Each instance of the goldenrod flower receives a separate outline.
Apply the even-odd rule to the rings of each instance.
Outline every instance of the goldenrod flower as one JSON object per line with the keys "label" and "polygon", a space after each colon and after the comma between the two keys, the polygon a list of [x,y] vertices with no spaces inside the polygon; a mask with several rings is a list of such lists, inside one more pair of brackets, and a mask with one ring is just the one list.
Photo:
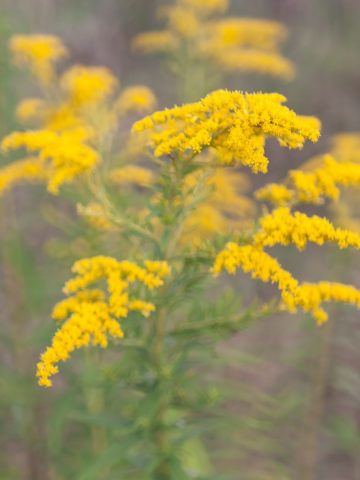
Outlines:
{"label": "goldenrod flower", "polygon": [[229,4],[228,0],[181,0],[179,3],[187,7],[190,7],[196,10],[200,13],[207,14],[217,12],[223,12],[227,9]]}
{"label": "goldenrod flower", "polygon": [[329,220],[315,215],[310,217],[303,213],[299,212],[291,213],[289,208],[284,207],[276,209],[271,213],[264,216],[260,219],[260,230],[255,234],[254,239],[255,244],[260,247],[279,245],[294,245],[300,250],[304,249],[308,242],[312,242],[319,245],[330,242],[336,243],[341,249],[349,247],[360,248],[360,235],[348,230],[344,230],[333,226]]}
{"label": "goldenrod flower", "polygon": [[144,86],[139,85],[125,88],[121,93],[118,99],[115,103],[115,109],[119,111],[120,114],[125,114],[129,112],[144,113],[149,112],[155,108],[157,102],[154,94],[149,88]]}
{"label": "goldenrod flower", "polygon": [[[37,376],[40,385],[47,387],[52,385],[51,377],[58,372],[57,364],[61,361],[66,361],[74,350],[84,347],[97,345],[103,348],[107,347],[109,337],[120,338],[124,335],[119,322],[120,318],[127,317],[130,311],[138,311],[146,317],[155,310],[154,304],[135,297],[133,293],[133,285],[138,282],[150,289],[159,288],[163,283],[163,278],[170,273],[168,263],[160,261],[145,261],[143,268],[130,261],[119,261],[110,257],[99,256],[78,261],[74,264],[73,271],[77,276],[65,284],[64,292],[71,296],[56,305],[53,311],[53,319],[64,322],[54,336],[51,345],[42,355],[37,367]],[[107,287],[107,293],[97,288],[89,289],[91,285],[105,279]]]}
{"label": "goldenrod flower", "polygon": [[224,249],[216,257],[212,271],[214,275],[218,275],[222,270],[226,270],[229,274],[234,274],[239,267],[246,273],[251,273],[252,278],[260,280],[265,283],[269,282],[277,284],[281,294],[282,306],[291,313],[295,313],[299,307],[305,312],[309,312],[320,325],[328,320],[328,315],[322,307],[322,304],[326,302],[336,302],[353,304],[360,310],[360,291],[353,286],[336,283],[327,282],[311,283],[300,283],[293,277],[291,273],[282,268],[278,261],[265,252],[260,247],[252,245],[238,245],[235,243],[228,243]]}
{"label": "goldenrod flower", "polygon": [[10,47],[15,63],[21,66],[29,67],[32,73],[37,77],[39,81],[45,85],[49,85],[53,81],[55,73],[54,70],[54,64],[66,55],[67,51],[61,40],[58,37],[50,35],[15,35],[10,40]]}
{"label": "goldenrod flower", "polygon": [[322,203],[326,197],[337,201],[340,193],[340,186],[348,187],[351,186],[360,186],[360,164],[353,162],[338,161],[328,154],[321,157],[316,157],[305,164],[302,169],[292,170],[289,172],[288,177],[283,184],[274,184],[268,185],[261,189],[256,193],[256,197],[261,200],[269,201],[275,205],[281,205],[289,203],[291,199],[295,203],[310,203],[315,204]]}
{"label": "goldenrod flower", "polygon": [[24,123],[35,120],[41,119],[44,115],[44,111],[46,107],[44,100],[37,98],[28,98],[21,101],[18,105],[16,109],[16,116],[18,120]]}
{"label": "goldenrod flower", "polygon": [[293,64],[279,53],[279,45],[287,37],[287,30],[281,23],[269,20],[231,17],[220,19],[208,19],[213,13],[225,11],[228,5],[227,0],[177,0],[173,5],[160,8],[160,14],[167,19],[167,26],[165,30],[142,33],[136,36],[133,42],[133,47],[146,53],[158,52],[163,53],[169,52],[181,58],[183,51],[188,51],[188,42],[191,41],[191,54],[193,61],[204,61],[209,62],[214,68],[229,71],[253,72],[263,74],[270,74],[286,80],[293,78],[295,69]]}
{"label": "goldenrod flower", "polygon": [[135,184],[144,187],[149,187],[154,181],[154,175],[152,171],[146,168],[141,167],[134,165],[128,165],[115,169],[110,172],[110,178],[113,183],[121,185],[131,184]]}
{"label": "goldenrod flower", "polygon": [[110,70],[104,67],[87,67],[80,65],[75,65],[65,72],[60,81],[61,88],[68,94],[71,102],[76,106],[84,106],[98,103],[102,101],[113,93],[118,84],[117,80],[113,75]]}
{"label": "goldenrod flower", "polygon": [[178,42],[174,35],[170,32],[164,31],[153,31],[139,34],[135,37],[132,43],[133,49],[141,51],[144,53],[165,52],[173,50],[178,47]]}
{"label": "goldenrod flower", "polygon": [[263,201],[267,201],[277,206],[288,205],[294,197],[294,193],[284,185],[282,184],[271,183],[266,185],[255,192],[255,199]]}
{"label": "goldenrod flower", "polygon": [[[182,241],[197,245],[210,236],[215,233],[222,234],[240,230],[248,221],[253,219],[256,209],[254,203],[245,194],[250,189],[249,180],[245,174],[228,168],[217,168],[212,171],[210,171],[204,181],[204,187],[207,191],[207,195],[194,209],[187,218],[184,225],[184,232],[182,236]],[[185,188],[189,190],[195,189],[201,180],[202,172],[197,172],[186,177],[185,182]]]}
{"label": "goldenrod flower", "polygon": [[[38,152],[38,158],[37,162],[39,170],[42,170],[47,181],[47,185],[49,192],[56,194],[62,184],[72,181],[82,173],[91,171],[99,159],[98,153],[85,143],[91,136],[91,131],[78,128],[58,133],[48,130],[38,130],[23,132],[16,132],[9,135],[2,140],[1,147],[4,152],[21,148],[25,148],[30,152]],[[18,165],[18,172],[20,172],[22,165],[15,162],[13,165]],[[25,170],[23,180],[27,179]],[[19,174],[16,181],[20,180]]]}
{"label": "goldenrod flower", "polygon": [[91,225],[97,229],[107,231],[114,230],[115,226],[113,224],[109,219],[103,206],[96,202],[91,202],[86,205],[78,204],[77,207],[77,213],[81,216]]}
{"label": "goldenrod flower", "polygon": [[234,164],[238,162],[251,168],[255,172],[267,172],[268,159],[264,155],[265,137],[270,136],[277,138],[280,144],[289,148],[301,148],[306,140],[317,141],[319,134],[319,121],[313,117],[305,117],[299,116],[283,104],[286,98],[278,94],[248,94],[235,91],[218,90],[210,94],[200,101],[195,103],[191,103],[157,112],[135,123],[133,127],[134,132],[149,131],[149,146],[154,149],[155,156],[159,157],[165,155],[191,157],[210,147],[219,152],[219,157],[223,163]]}
{"label": "goldenrod flower", "polygon": [[19,183],[26,182],[30,182],[47,181],[48,179],[46,170],[41,162],[36,158],[27,158],[5,166],[0,169],[0,196],[9,189],[10,189]]}

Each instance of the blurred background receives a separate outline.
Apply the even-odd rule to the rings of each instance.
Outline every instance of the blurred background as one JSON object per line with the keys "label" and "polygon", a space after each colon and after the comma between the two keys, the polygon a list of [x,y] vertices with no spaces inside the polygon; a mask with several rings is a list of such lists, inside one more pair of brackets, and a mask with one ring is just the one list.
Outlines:
{"label": "blurred background", "polygon": [[[299,316],[268,319],[219,348],[229,359],[217,374],[224,375],[238,391],[238,397],[226,407],[242,422],[233,437],[231,458],[213,456],[221,471],[238,469],[238,479],[360,480],[360,329],[359,314],[350,309],[338,308],[332,312],[333,321],[319,330],[312,322]],[[100,478],[95,474],[76,476],[71,472],[80,471],[86,455],[79,444],[90,428],[81,417],[81,386],[77,386],[75,373],[69,375],[76,386],[49,392],[38,389],[34,376],[36,359],[54,329],[49,315],[72,262],[63,251],[71,249],[74,258],[84,254],[84,245],[78,238],[75,221],[69,226],[70,220],[55,208],[57,201],[49,200],[43,188],[27,188],[16,189],[0,202],[0,315],[1,331],[0,370],[0,480],[43,480]],[[263,76],[229,76],[224,87],[253,91],[278,91],[288,98],[289,105],[299,113],[318,116],[324,125],[321,141],[296,153],[282,150],[271,144],[268,151],[272,159],[270,177],[277,180],[293,167],[317,153],[328,151],[330,137],[336,133],[360,131],[360,0],[232,0],[229,14],[279,20],[289,28],[289,37],[283,51],[297,66],[297,75],[294,81],[286,83]],[[14,33],[48,33],[60,36],[71,51],[71,63],[108,66],[119,76],[122,85],[143,83],[155,90],[161,106],[169,106],[176,102],[172,78],[156,56],[144,56],[131,51],[131,40],[137,33],[162,27],[156,12],[161,0],[0,0],[0,134],[4,135],[15,127],[14,109],[17,101],[33,91],[30,83],[11,65],[7,49],[7,39]],[[330,248],[320,257],[314,247],[301,254],[289,252],[283,258],[298,277],[313,280],[324,278],[348,281],[360,286],[359,256],[348,252],[335,253]],[[73,241],[65,245],[53,238],[72,230]],[[259,285],[258,295],[266,298],[268,291]],[[265,181],[260,178],[255,181],[260,185]]]}

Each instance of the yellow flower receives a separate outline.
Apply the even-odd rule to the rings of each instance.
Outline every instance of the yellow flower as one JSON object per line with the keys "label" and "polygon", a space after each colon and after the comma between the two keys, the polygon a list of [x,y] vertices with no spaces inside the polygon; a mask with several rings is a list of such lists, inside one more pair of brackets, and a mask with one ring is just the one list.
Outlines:
{"label": "yellow flower", "polygon": [[38,98],[29,98],[24,100],[19,103],[16,109],[16,118],[20,121],[24,123],[35,120],[41,119],[44,115],[45,103],[42,99]]}
{"label": "yellow flower", "polygon": [[102,205],[96,202],[91,202],[86,205],[78,204],[77,207],[77,213],[84,218],[91,225],[97,229],[107,231],[116,229],[115,227],[108,217]]}
{"label": "yellow flower", "polygon": [[131,183],[145,187],[149,187],[154,181],[154,175],[152,171],[146,168],[131,165],[127,165],[113,170],[110,173],[110,178],[112,182],[121,185],[131,184]]}
{"label": "yellow flower", "polygon": [[265,50],[273,50],[277,47],[279,43],[285,39],[287,35],[287,31],[283,24],[275,21],[269,20],[246,18],[229,17],[224,19],[215,21],[209,23],[210,43],[212,39],[214,46],[218,45],[221,48],[228,47],[256,47]]}
{"label": "yellow flower", "polygon": [[290,273],[282,268],[278,261],[265,252],[261,248],[251,245],[246,245],[242,246],[230,241],[226,246],[216,257],[212,270],[213,274],[217,275],[224,269],[231,274],[235,274],[237,268],[241,268],[245,272],[250,272],[253,278],[266,282],[276,283],[281,291],[294,291],[298,285],[298,281],[292,277]]}
{"label": "yellow flower", "polygon": [[300,250],[304,249],[308,242],[312,242],[322,246],[325,243],[332,242],[336,243],[341,249],[351,247],[360,248],[360,236],[352,231],[335,228],[328,219],[319,217],[315,215],[310,217],[303,213],[295,212],[293,215],[288,208],[284,207],[275,210],[269,214],[264,216],[260,220],[260,230],[255,234],[254,239],[255,244],[260,247],[273,246],[278,244],[285,245],[293,244]]}
{"label": "yellow flower", "polygon": [[291,294],[283,296],[283,301],[291,306],[301,307],[306,312],[310,312],[316,320],[318,324],[322,324],[328,320],[328,314],[321,308],[321,304],[325,302],[333,302],[353,304],[360,310],[360,290],[350,285],[345,285],[340,283],[322,282],[313,284],[311,283],[303,283]]}
{"label": "yellow flower", "polygon": [[[73,271],[78,275],[67,283],[63,292],[73,295],[58,303],[53,310],[53,318],[59,322],[64,322],[55,334],[51,344],[41,356],[40,361],[37,366],[37,375],[39,384],[49,388],[52,384],[51,377],[58,372],[58,363],[69,359],[72,352],[83,347],[94,346],[107,347],[109,338],[122,338],[124,334],[118,319],[127,317],[130,311],[138,311],[145,317],[149,316],[155,309],[154,304],[135,297],[133,291],[133,285],[138,282],[150,289],[159,288],[163,283],[163,278],[171,272],[167,262],[157,261],[144,261],[144,268],[130,261],[119,261],[113,258],[100,256],[81,260],[74,264]],[[106,283],[106,293],[96,288],[88,288],[103,279]]]}
{"label": "yellow flower", "polygon": [[15,35],[10,40],[9,46],[14,58],[15,63],[21,66],[29,67],[31,71],[42,84],[48,85],[53,81],[55,73],[54,70],[54,64],[66,55],[67,51],[59,38],[51,35]]}
{"label": "yellow flower", "polygon": [[[54,194],[58,193],[59,187],[65,183],[72,181],[81,174],[91,171],[99,160],[98,153],[85,143],[91,135],[90,131],[80,128],[65,131],[60,133],[48,130],[38,130],[23,132],[16,132],[9,135],[3,139],[1,147],[4,152],[21,148],[25,148],[30,152],[37,152],[39,157],[37,161],[39,170],[41,169],[45,172],[44,176],[47,180],[47,187],[49,191]],[[20,174],[23,163],[18,164],[18,178],[20,181]],[[25,171],[24,173],[23,180],[28,178]],[[16,161],[13,165],[17,165]]]}
{"label": "yellow flower", "polygon": [[147,87],[139,85],[125,88],[122,92],[115,104],[115,109],[119,111],[119,113],[127,113],[132,111],[141,113],[145,113],[150,111],[154,109],[156,105],[156,98],[153,92]]}
{"label": "yellow flower", "polygon": [[360,309],[360,290],[350,285],[346,285],[338,283],[324,282],[314,283],[300,283],[287,271],[282,268],[278,261],[265,252],[259,247],[252,245],[238,245],[234,243],[228,243],[225,248],[216,257],[212,271],[214,275],[218,275],[221,271],[225,270],[231,274],[235,274],[236,270],[240,267],[245,273],[251,273],[253,279],[258,279],[265,283],[269,282],[277,284],[281,293],[282,307],[291,313],[295,313],[299,307],[305,312],[309,312],[320,325],[328,320],[328,315],[322,307],[323,302],[337,302],[353,304]]}
{"label": "yellow flower", "polygon": [[215,12],[224,12],[228,7],[228,0],[181,0],[180,3],[181,4],[199,11],[199,13],[203,13],[207,14]]}
{"label": "yellow flower", "polygon": [[[245,174],[225,168],[218,168],[209,172],[204,182],[204,187],[207,191],[205,198],[194,209],[185,221],[184,230],[182,237],[183,242],[190,242],[196,245],[200,244],[203,240],[215,233],[222,234],[243,228],[246,223],[254,217],[255,211],[255,204],[244,194],[250,189],[249,180]],[[199,185],[202,173],[197,172],[187,176],[185,183],[185,188],[191,191]]]}
{"label": "yellow flower", "polygon": [[261,188],[255,192],[255,199],[262,201],[267,201],[277,206],[281,206],[289,204],[293,198],[294,193],[284,185],[280,184],[272,183]]}
{"label": "yellow flower", "polygon": [[42,163],[36,158],[27,158],[0,168],[0,197],[5,192],[15,186],[15,185],[24,181],[28,182],[47,181],[47,173]]}
{"label": "yellow flower", "polygon": [[179,35],[186,38],[190,38],[195,36],[198,34],[200,26],[196,13],[186,5],[176,4],[175,5],[162,7],[159,13],[168,19],[168,23],[170,31],[174,31]]}
{"label": "yellow flower", "polygon": [[277,138],[280,144],[289,148],[301,148],[306,140],[317,141],[319,134],[319,121],[312,117],[304,117],[298,116],[291,110],[282,104],[287,99],[279,94],[246,94],[236,91],[219,90],[210,94],[198,102],[157,112],[135,123],[133,127],[134,132],[149,131],[149,145],[154,151],[155,156],[159,157],[165,155],[178,156],[182,155],[186,160],[212,146],[217,151],[222,162],[232,164],[240,163],[249,167],[255,172],[267,172],[268,160],[264,153],[265,137],[270,136]]}
{"label": "yellow flower", "polygon": [[112,94],[118,85],[118,82],[109,69],[102,67],[87,67],[79,65],[76,65],[67,70],[61,78],[60,81],[61,88],[69,95],[71,101],[75,106],[80,107],[95,104],[101,102]]}
{"label": "yellow flower", "polygon": [[144,53],[163,52],[170,51],[176,49],[178,45],[178,42],[176,38],[171,32],[163,31],[152,31],[139,34],[133,39],[132,46],[135,50],[138,50]]}
{"label": "yellow flower", "polygon": [[213,49],[209,49],[208,51],[218,64],[222,66],[228,72],[237,71],[248,73],[254,73],[267,74],[287,80],[292,80],[295,75],[294,65],[284,57],[275,52],[261,51],[254,49]]}
{"label": "yellow flower", "polygon": [[[215,70],[250,72],[273,75],[288,80],[293,78],[295,70],[294,65],[279,53],[279,45],[287,37],[287,30],[281,23],[268,20],[245,18],[230,17],[218,20],[208,19],[213,13],[225,11],[228,5],[227,0],[177,0],[173,6],[161,7],[160,14],[167,19],[166,29],[161,31],[146,32],[136,36],[133,42],[133,47],[146,53],[158,52],[162,53],[171,52],[178,58],[182,58],[184,50],[189,51],[192,62],[207,61]],[[187,44],[191,39],[191,50]]]}

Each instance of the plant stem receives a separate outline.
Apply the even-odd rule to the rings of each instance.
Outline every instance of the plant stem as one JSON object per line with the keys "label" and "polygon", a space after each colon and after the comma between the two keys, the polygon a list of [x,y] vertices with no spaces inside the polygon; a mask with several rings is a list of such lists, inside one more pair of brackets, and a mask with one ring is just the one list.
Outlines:
{"label": "plant stem", "polygon": [[321,327],[319,332],[317,361],[315,367],[312,385],[312,393],[308,410],[307,417],[305,420],[305,430],[302,443],[302,459],[300,467],[300,476],[301,480],[314,480],[316,477],[316,470],[318,454],[319,438],[320,429],[324,404],[324,397],[327,381],[330,357],[331,341],[332,336],[333,322],[331,322]]}

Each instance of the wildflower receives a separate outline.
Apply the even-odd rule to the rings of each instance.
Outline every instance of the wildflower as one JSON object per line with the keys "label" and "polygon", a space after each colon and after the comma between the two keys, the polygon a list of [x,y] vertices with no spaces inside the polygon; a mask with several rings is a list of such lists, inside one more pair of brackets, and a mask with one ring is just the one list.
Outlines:
{"label": "wildflower", "polygon": [[[184,224],[184,232],[182,236],[182,241],[197,245],[214,233],[222,234],[242,228],[249,220],[253,218],[255,211],[255,205],[245,194],[249,188],[249,180],[244,173],[223,168],[218,168],[209,172],[203,181],[207,194],[203,200],[199,203],[189,215]],[[185,188],[189,190],[195,189],[201,180],[202,173],[196,172],[186,177],[185,182]]]}
{"label": "wildflower", "polygon": [[86,67],[81,65],[77,65],[72,67],[64,73],[60,80],[60,86],[69,96],[72,103],[78,107],[99,103],[113,93],[118,84],[118,81],[108,69],[103,67]]}
{"label": "wildflower", "polygon": [[281,295],[282,307],[291,313],[295,313],[299,307],[305,312],[310,313],[319,325],[328,320],[328,315],[321,305],[326,302],[336,302],[352,304],[360,309],[360,290],[350,285],[346,285],[339,283],[324,282],[314,283],[299,283],[289,272],[282,268],[278,261],[267,253],[263,251],[261,247],[250,245],[239,245],[230,242],[226,246],[216,257],[212,270],[214,275],[218,275],[222,270],[226,270],[229,274],[234,274],[239,267],[246,273],[251,273],[252,278],[260,280],[265,283],[269,282],[277,284]]}
{"label": "wildflower", "polygon": [[266,201],[270,202],[277,206],[281,206],[289,204],[293,198],[294,195],[293,192],[284,185],[280,184],[272,183],[261,188],[255,192],[255,196],[257,200]]}
{"label": "wildflower", "polygon": [[115,104],[115,108],[121,113],[135,112],[138,113],[145,113],[153,110],[156,105],[156,98],[152,91],[147,87],[139,85],[140,86],[134,86],[124,89]]}
{"label": "wildflower", "polygon": [[157,112],[135,123],[133,127],[134,132],[149,131],[149,145],[154,151],[155,156],[159,157],[165,155],[183,155],[186,159],[212,146],[218,152],[221,163],[235,164],[238,162],[251,168],[253,172],[267,172],[268,161],[264,154],[265,137],[270,136],[277,138],[280,144],[289,148],[301,148],[306,140],[317,141],[319,134],[319,122],[315,118],[298,116],[291,110],[282,104],[287,99],[279,94],[247,94],[236,91],[219,90],[210,94],[200,101]]}
{"label": "wildflower", "polygon": [[304,283],[302,284],[290,294],[283,295],[284,302],[289,308],[300,307],[305,311],[311,313],[317,322],[320,325],[328,320],[328,315],[321,306],[324,302],[332,302],[353,304],[360,310],[360,290],[359,290],[352,286],[339,283],[325,282],[321,282],[317,283]]}
{"label": "wildflower", "polygon": [[[56,194],[62,184],[73,181],[76,177],[85,172],[91,171],[99,160],[98,153],[85,143],[91,135],[90,131],[82,129],[74,129],[59,133],[49,130],[38,130],[23,132],[16,132],[9,135],[3,139],[1,147],[4,152],[21,148],[25,148],[30,152],[38,152],[38,169],[43,171],[46,179],[49,192]],[[20,179],[20,173],[22,164],[16,164],[18,168],[17,182]],[[23,180],[27,179],[25,170]]]}
{"label": "wildflower", "polygon": [[134,39],[132,43],[133,48],[140,51],[144,53],[165,52],[173,50],[177,48],[178,42],[175,36],[171,32],[163,31],[154,31],[152,32],[147,32],[137,35]]}
{"label": "wildflower", "polygon": [[102,205],[96,202],[91,202],[86,205],[78,204],[77,207],[77,213],[84,218],[85,218],[88,223],[97,229],[107,231],[113,230],[115,228],[112,222],[110,221],[106,212]]}
{"label": "wildflower", "polygon": [[11,38],[9,46],[14,58],[14,62],[20,66],[28,67],[37,79],[44,85],[49,85],[53,80],[55,75],[54,68],[54,64],[67,55],[67,51],[59,38],[51,35],[16,35]]}
{"label": "wildflower", "polygon": [[279,45],[287,36],[286,28],[279,22],[259,19],[231,17],[220,19],[209,19],[213,13],[226,11],[228,4],[227,0],[177,0],[174,5],[161,8],[160,13],[168,22],[165,30],[142,33],[136,36],[133,42],[133,47],[145,53],[158,52],[162,53],[171,52],[180,58],[187,43],[191,38],[191,56],[194,61],[205,61],[213,66],[215,70],[250,72],[273,75],[286,80],[293,78],[295,69],[292,63],[280,54]]}
{"label": "wildflower", "polygon": [[190,7],[194,9],[199,11],[199,13],[203,13],[207,14],[215,12],[221,12],[225,11],[228,7],[228,0],[181,0],[181,4],[187,7]]}
{"label": "wildflower", "polygon": [[42,99],[38,98],[29,98],[20,102],[16,110],[16,116],[18,120],[24,123],[34,120],[38,120],[38,119],[43,117],[45,105],[45,103]]}
{"label": "wildflower", "polygon": [[255,234],[254,239],[255,244],[259,246],[273,246],[278,244],[285,245],[293,244],[301,251],[309,241],[321,245],[328,242],[335,242],[341,249],[349,247],[360,248],[360,235],[350,231],[334,227],[329,220],[315,215],[310,217],[303,213],[299,212],[291,213],[289,208],[283,207],[275,210],[269,214],[264,216],[260,220],[260,230]]}
{"label": "wildflower", "polygon": [[360,186],[360,164],[352,162],[341,162],[336,160],[330,155],[325,155],[322,157],[314,159],[305,164],[304,169],[291,170],[285,182],[288,186],[277,184],[268,185],[256,193],[258,199],[266,200],[276,205],[287,204],[291,199],[297,203],[310,203],[315,204],[322,203],[326,197],[337,201],[340,193],[340,186]]}
{"label": "wildflower", "polygon": [[0,169],[0,197],[5,192],[15,186],[15,185],[24,181],[29,182],[47,181],[47,173],[42,163],[36,158],[26,158],[26,159],[17,161],[17,162],[5,166]]}
{"label": "wildflower", "polygon": [[[40,361],[37,366],[37,376],[40,385],[47,387],[52,385],[51,377],[58,372],[58,362],[67,361],[73,351],[84,347],[93,346],[107,347],[109,338],[120,339],[124,334],[118,319],[127,317],[130,311],[139,311],[145,318],[155,310],[154,304],[136,297],[133,292],[135,283],[141,283],[149,289],[159,288],[163,283],[163,278],[171,273],[168,264],[160,261],[145,261],[143,268],[130,261],[119,261],[113,258],[100,256],[80,260],[74,264],[73,272],[77,275],[65,285],[64,292],[71,296],[56,305],[53,311],[53,318],[58,322],[64,322],[55,334],[51,344],[41,356]],[[105,292],[96,288],[88,288],[101,280],[105,280],[107,287]]]}
{"label": "wildflower", "polygon": [[132,183],[144,187],[149,187],[154,181],[154,176],[152,171],[146,168],[141,167],[133,165],[128,165],[123,167],[117,168],[110,172],[110,178],[113,183],[121,185],[128,184]]}

